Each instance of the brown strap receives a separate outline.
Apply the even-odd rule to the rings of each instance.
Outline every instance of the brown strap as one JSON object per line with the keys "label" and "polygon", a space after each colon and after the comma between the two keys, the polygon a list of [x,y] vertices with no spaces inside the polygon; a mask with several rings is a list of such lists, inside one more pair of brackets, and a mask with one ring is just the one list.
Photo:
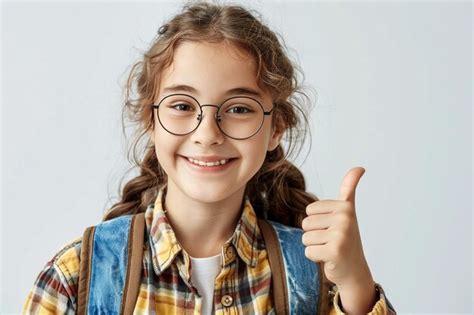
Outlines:
{"label": "brown strap", "polygon": [[281,254],[280,245],[276,233],[271,224],[264,220],[259,218],[258,223],[264,239],[269,260],[272,276],[272,282],[273,298],[275,305],[276,314],[281,315],[289,315],[289,306],[287,292],[287,287],[285,273],[283,266],[283,259]]}
{"label": "brown strap", "polygon": [[[143,250],[145,226],[144,212],[133,216],[129,232],[128,251],[128,260],[126,278],[122,297],[121,314],[133,314],[136,302],[138,296],[141,277]],[[77,315],[86,315],[88,301],[90,281],[92,252],[93,246],[95,226],[87,228],[83,235],[81,247],[79,280],[78,287]]]}
{"label": "brown strap", "polygon": [[[272,273],[272,285],[274,301],[275,302],[276,314],[289,314],[289,305],[287,293],[287,286],[285,278],[285,273],[283,267],[283,259],[281,254],[280,245],[275,231],[271,225],[266,221],[259,218],[258,221],[263,237],[265,241]],[[319,280],[319,288],[320,296],[317,309],[317,315],[327,315],[329,312],[329,307],[332,302],[331,290],[333,283],[327,279],[324,273],[324,262],[318,262],[319,267],[318,276],[315,280]]]}
{"label": "brown strap", "polygon": [[78,285],[77,312],[78,315],[85,315],[86,311],[89,293],[89,289],[91,269],[91,262],[93,243],[94,233],[95,227],[93,226],[87,228],[84,233],[82,238],[80,260],[80,267]]}
{"label": "brown strap", "polygon": [[141,277],[143,254],[145,224],[144,213],[140,213],[133,216],[129,234],[128,251],[128,258],[127,273],[122,297],[121,314],[133,314],[139,291],[141,281]]}

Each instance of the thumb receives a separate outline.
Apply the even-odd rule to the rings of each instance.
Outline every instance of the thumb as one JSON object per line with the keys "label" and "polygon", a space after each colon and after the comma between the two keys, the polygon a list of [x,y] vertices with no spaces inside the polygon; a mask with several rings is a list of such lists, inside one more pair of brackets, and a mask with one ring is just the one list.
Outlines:
{"label": "thumb", "polygon": [[343,179],[340,189],[340,200],[350,201],[355,204],[355,194],[357,185],[360,179],[365,172],[365,169],[361,167],[355,167],[348,171]]}

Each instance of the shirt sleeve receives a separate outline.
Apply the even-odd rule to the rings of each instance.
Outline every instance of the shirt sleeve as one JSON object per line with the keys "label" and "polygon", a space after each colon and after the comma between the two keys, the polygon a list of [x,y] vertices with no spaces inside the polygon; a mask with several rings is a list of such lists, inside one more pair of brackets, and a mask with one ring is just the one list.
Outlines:
{"label": "shirt sleeve", "polygon": [[[393,315],[397,314],[391,303],[388,300],[385,295],[383,288],[379,285],[379,297],[377,301],[372,309],[367,315]],[[333,290],[335,294],[333,298],[333,301],[330,306],[329,315],[341,315],[346,314],[342,309],[342,305],[340,299],[340,295],[337,289],[337,286],[333,285]]]}
{"label": "shirt sleeve", "polygon": [[37,277],[30,291],[24,304],[22,314],[37,314],[41,315],[52,314],[76,314],[76,297],[79,266],[78,243],[74,243],[65,248],[46,264]]}

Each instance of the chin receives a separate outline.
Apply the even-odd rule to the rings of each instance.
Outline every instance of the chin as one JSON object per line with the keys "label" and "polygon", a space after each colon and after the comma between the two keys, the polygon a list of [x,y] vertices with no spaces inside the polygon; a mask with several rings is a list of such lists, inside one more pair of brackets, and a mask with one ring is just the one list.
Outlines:
{"label": "chin", "polygon": [[204,203],[213,203],[220,202],[232,196],[232,194],[229,194],[229,191],[213,191],[201,190],[201,192],[196,196],[198,200]]}
{"label": "chin", "polygon": [[189,186],[184,188],[184,193],[188,195],[191,198],[197,201],[205,203],[213,203],[220,202],[226,199],[234,197],[236,193],[238,193],[240,189],[235,189],[235,186],[226,187],[219,183],[216,183],[216,185],[210,185],[206,187],[199,186],[193,185],[190,188]]}

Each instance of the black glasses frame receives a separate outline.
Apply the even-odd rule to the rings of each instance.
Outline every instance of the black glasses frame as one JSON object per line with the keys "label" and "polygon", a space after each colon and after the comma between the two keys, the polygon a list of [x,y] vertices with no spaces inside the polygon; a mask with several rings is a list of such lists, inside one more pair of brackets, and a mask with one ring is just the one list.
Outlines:
{"label": "black glasses frame", "polygon": [[[265,116],[271,115],[275,107],[273,106],[270,111],[265,111],[261,103],[256,99],[252,97],[248,96],[233,96],[225,100],[219,105],[209,104],[205,104],[201,105],[197,99],[190,95],[181,93],[174,93],[166,96],[162,98],[158,104],[151,104],[152,107],[157,110],[157,114],[158,120],[161,126],[169,133],[178,136],[182,136],[187,135],[195,131],[200,125],[202,121],[203,115],[202,108],[207,106],[217,108],[215,115],[215,120],[218,127],[221,132],[226,136],[232,139],[239,140],[244,140],[249,138],[257,134],[263,125]],[[247,137],[241,138],[232,137],[223,131],[220,125],[221,118],[218,114],[223,104],[230,100],[236,98],[246,98],[254,100],[262,109],[263,115],[261,123],[258,129],[251,135]],[[164,126],[160,119],[158,110],[160,105],[166,98],[178,95],[189,97],[196,101],[199,106],[200,112],[197,117],[198,123],[194,129],[189,132],[182,134],[173,133]]]}

